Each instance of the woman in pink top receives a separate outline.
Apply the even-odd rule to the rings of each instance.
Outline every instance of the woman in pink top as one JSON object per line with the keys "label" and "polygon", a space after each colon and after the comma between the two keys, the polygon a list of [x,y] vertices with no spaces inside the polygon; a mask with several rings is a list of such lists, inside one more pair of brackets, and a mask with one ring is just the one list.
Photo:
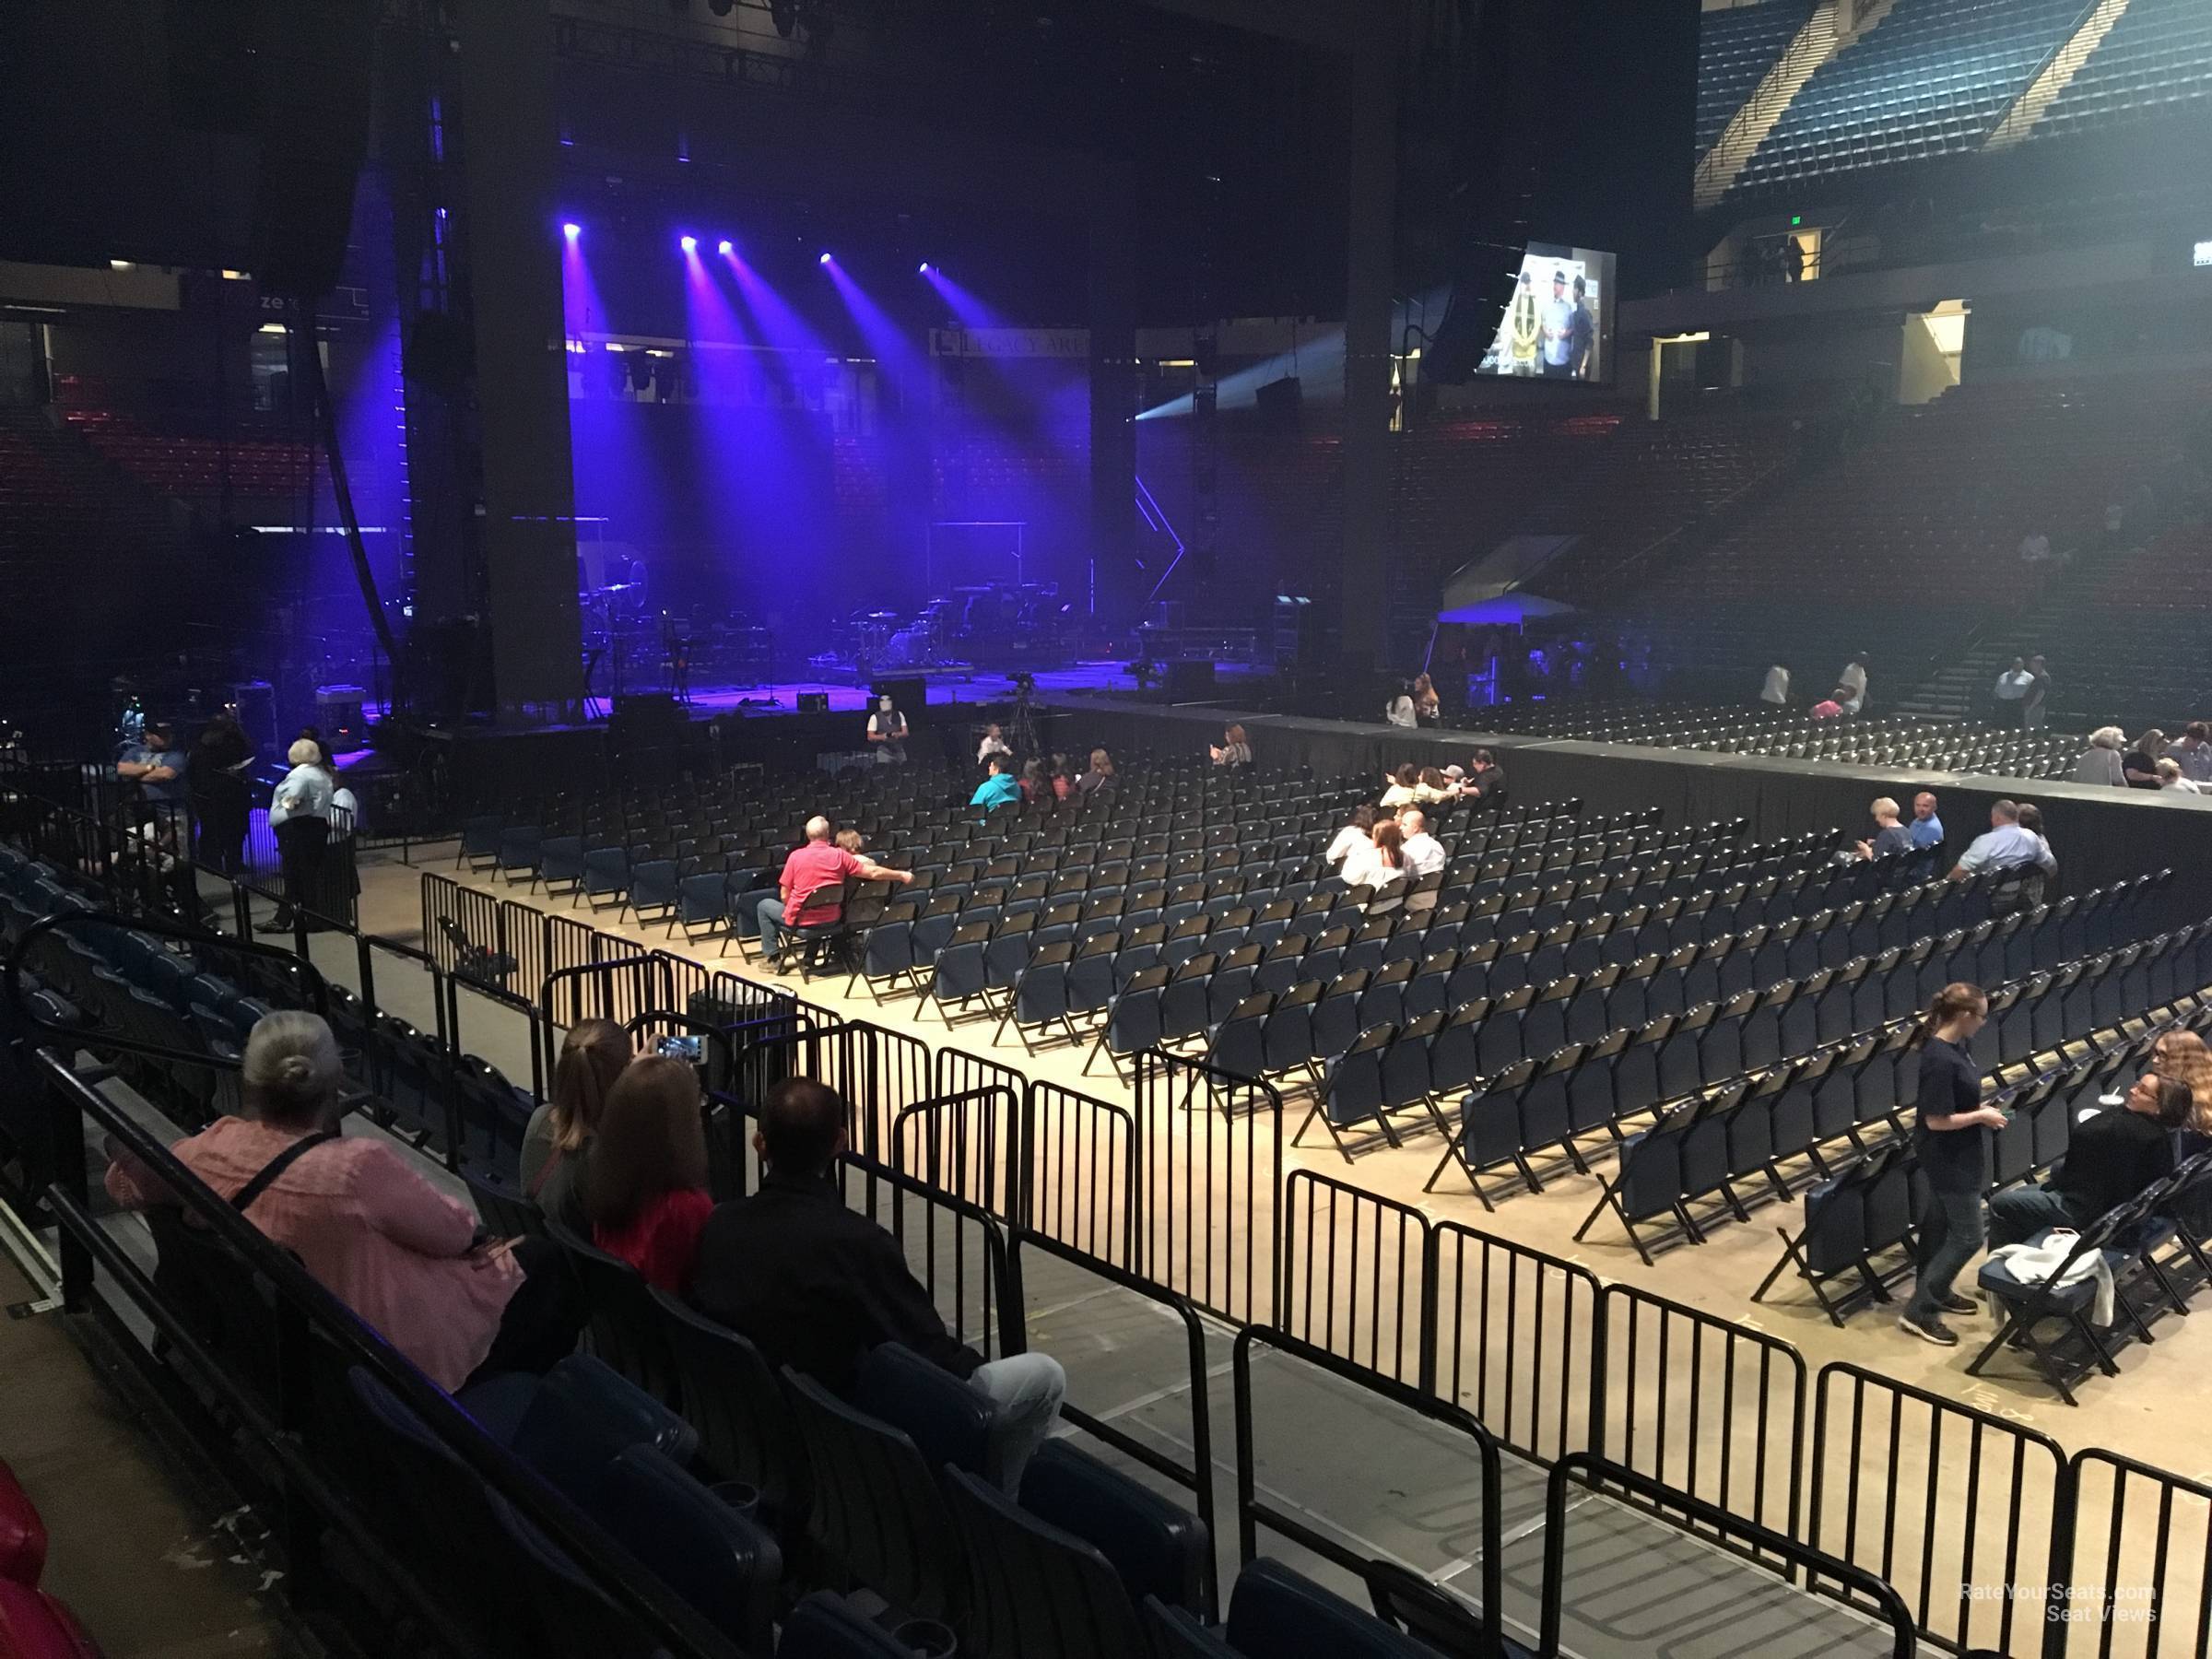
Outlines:
{"label": "woman in pink top", "polygon": [[[263,1232],[298,1255],[309,1272],[440,1386],[456,1391],[478,1370],[544,1369],[573,1347],[576,1324],[553,1256],[542,1265],[528,1251],[541,1240],[477,1244],[476,1218],[461,1205],[438,1192],[383,1141],[338,1138],[334,1124],[342,1076],[337,1047],[326,1022],[313,1014],[287,1011],[264,1016],[250,1034],[241,1069],[244,1117],[226,1117],[172,1146],[172,1153],[217,1194],[233,1201],[277,1159],[291,1156],[242,1209]],[[127,1154],[111,1165],[104,1184],[117,1203],[131,1209],[176,1201],[159,1178]]]}

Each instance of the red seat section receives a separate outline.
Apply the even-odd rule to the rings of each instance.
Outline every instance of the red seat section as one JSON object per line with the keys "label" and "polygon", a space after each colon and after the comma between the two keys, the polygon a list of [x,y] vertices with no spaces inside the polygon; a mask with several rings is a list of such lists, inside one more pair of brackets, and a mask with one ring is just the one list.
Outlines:
{"label": "red seat section", "polygon": [[47,1556],[47,1533],[40,1514],[5,1462],[0,1460],[0,1578],[28,1586],[36,1586]]}
{"label": "red seat section", "polygon": [[49,1595],[11,1580],[0,1579],[0,1659],[100,1659],[100,1649],[63,1603]]}

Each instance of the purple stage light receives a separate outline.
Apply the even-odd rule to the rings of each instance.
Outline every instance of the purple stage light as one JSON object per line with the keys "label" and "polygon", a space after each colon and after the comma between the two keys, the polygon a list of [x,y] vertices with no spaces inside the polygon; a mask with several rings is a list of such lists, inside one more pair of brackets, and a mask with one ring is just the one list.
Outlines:
{"label": "purple stage light", "polygon": [[833,263],[832,254],[827,251],[823,251],[818,256],[818,263],[822,265],[827,266]]}
{"label": "purple stage light", "polygon": [[735,251],[733,241],[724,238],[717,243],[717,253],[724,256],[728,256],[733,254]]}
{"label": "purple stage light", "polygon": [[574,221],[566,221],[561,227],[564,237],[571,241],[581,237],[582,226]]}
{"label": "purple stage light", "polygon": [[698,244],[696,237],[688,234],[685,234],[679,238],[679,246],[684,253],[690,254],[696,252]]}
{"label": "purple stage light", "polygon": [[918,274],[927,276],[932,272],[933,267],[930,262],[923,261],[918,267]]}

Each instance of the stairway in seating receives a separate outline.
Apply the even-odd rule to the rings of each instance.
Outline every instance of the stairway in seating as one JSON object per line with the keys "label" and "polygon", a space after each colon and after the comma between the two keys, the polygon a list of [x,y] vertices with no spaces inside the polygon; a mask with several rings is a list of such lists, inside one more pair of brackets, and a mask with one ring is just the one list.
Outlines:
{"label": "stairway in seating", "polygon": [[1694,204],[1700,211],[1717,205],[1734,185],[1744,168],[1812,76],[1829,59],[1880,23],[1896,0],[1863,0],[1853,8],[1843,0],[1823,0],[1793,41],[1728,123],[1709,151],[1699,161],[1694,182]]}
{"label": "stairway in seating", "polygon": [[2025,140],[2048,108],[2065,92],[2074,76],[2127,10],[2131,0],[2097,0],[2074,32],[2018,98],[1983,146],[1987,153],[2009,149]]}

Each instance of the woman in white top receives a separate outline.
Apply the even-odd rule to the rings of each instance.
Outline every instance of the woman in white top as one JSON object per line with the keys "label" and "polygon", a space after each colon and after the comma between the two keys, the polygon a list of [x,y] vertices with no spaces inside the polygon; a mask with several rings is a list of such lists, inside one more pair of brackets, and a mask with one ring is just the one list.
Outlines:
{"label": "woman in white top", "polygon": [[1363,848],[1355,848],[1346,861],[1343,875],[1347,886],[1377,888],[1406,874],[1402,861],[1403,830],[1394,818],[1383,818],[1376,823],[1370,842]]}
{"label": "woman in white top", "polygon": [[1848,696],[1837,699],[1846,712],[1854,715],[1863,712],[1865,703],[1867,686],[1867,675],[1863,654],[1854,656],[1848,662],[1838,682],[1839,689],[1848,692]]}
{"label": "woman in white top", "polygon": [[324,769],[321,747],[313,738],[296,739],[287,753],[291,769],[275,788],[267,819],[277,841],[284,895],[276,917],[261,926],[264,932],[290,932],[295,910],[310,908],[320,889],[335,792],[331,773]]}
{"label": "woman in white top", "polygon": [[1778,709],[1787,707],[1790,691],[1790,675],[1785,665],[1774,665],[1768,669],[1760,695],[1760,700],[1771,707]]}
{"label": "woman in white top", "polygon": [[2196,794],[2205,793],[2198,783],[2183,775],[2179,762],[2169,756],[2156,760],[2155,770],[2159,780],[2159,790]]}
{"label": "woman in white top", "polygon": [[1418,724],[1414,698],[1405,692],[1400,692],[1386,706],[1385,719],[1393,725],[1412,728]]}
{"label": "woman in white top", "polygon": [[1417,763],[1407,762],[1400,767],[1387,781],[1388,785],[1379,799],[1383,810],[1392,811],[1402,806],[1420,803],[1420,769]]}
{"label": "woman in white top", "polygon": [[1354,809],[1350,822],[1338,831],[1324,852],[1324,863],[1333,868],[1339,867],[1359,847],[1371,847],[1371,833],[1378,816],[1376,807],[1362,805]]}
{"label": "woman in white top", "polygon": [[1005,739],[1002,727],[996,724],[988,724],[978,748],[976,761],[978,767],[983,767],[994,754],[1011,758],[1012,750]]}
{"label": "woman in white top", "polygon": [[2077,760],[2074,773],[2075,782],[2126,787],[2127,783],[2121,762],[2121,754],[2125,745],[2124,734],[2118,726],[2106,726],[2091,732],[2088,739],[2088,747]]}

